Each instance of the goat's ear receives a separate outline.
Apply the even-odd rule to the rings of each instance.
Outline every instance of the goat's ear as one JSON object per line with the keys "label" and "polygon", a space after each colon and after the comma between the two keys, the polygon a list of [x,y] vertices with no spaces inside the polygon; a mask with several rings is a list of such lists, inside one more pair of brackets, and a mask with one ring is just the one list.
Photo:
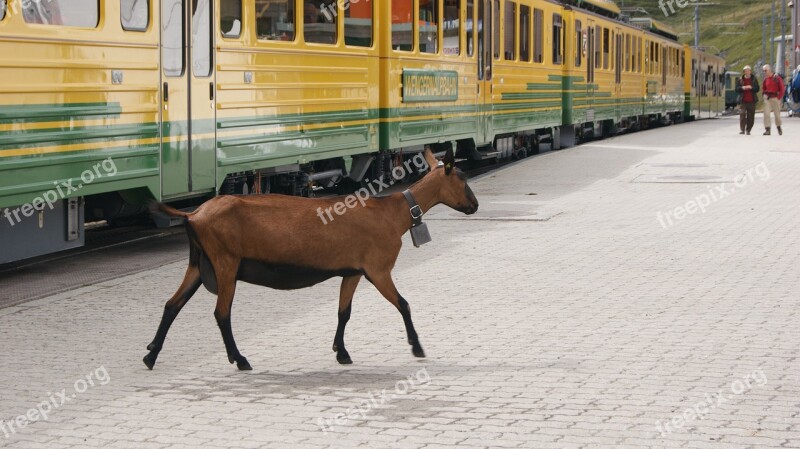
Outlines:
{"label": "goat's ear", "polygon": [[443,161],[445,169],[445,174],[449,176],[455,167],[455,159],[454,154],[452,148],[449,148],[446,152]]}
{"label": "goat's ear", "polygon": [[429,169],[429,171],[434,171],[438,165],[438,162],[436,158],[430,148],[426,148],[424,152],[424,156],[425,160],[428,165]]}

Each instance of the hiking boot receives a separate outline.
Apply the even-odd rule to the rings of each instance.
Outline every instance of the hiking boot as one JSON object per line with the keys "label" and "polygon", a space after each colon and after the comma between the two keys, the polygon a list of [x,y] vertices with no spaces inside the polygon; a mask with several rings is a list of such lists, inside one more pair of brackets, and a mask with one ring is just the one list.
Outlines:
{"label": "hiking boot", "polygon": [[767,128],[763,135],[767,136],[771,135],[771,129],[769,128]]}
{"label": "hiking boot", "polygon": [[743,131],[739,131],[741,132],[738,134],[743,135],[745,134],[745,131],[741,130]]}
{"label": "hiking boot", "polygon": [[780,135],[784,134],[782,132],[782,130],[781,126],[777,126],[777,128],[779,135]]}
{"label": "hiking boot", "polygon": [[747,130],[746,135],[750,135],[751,133],[752,132],[748,131]]}

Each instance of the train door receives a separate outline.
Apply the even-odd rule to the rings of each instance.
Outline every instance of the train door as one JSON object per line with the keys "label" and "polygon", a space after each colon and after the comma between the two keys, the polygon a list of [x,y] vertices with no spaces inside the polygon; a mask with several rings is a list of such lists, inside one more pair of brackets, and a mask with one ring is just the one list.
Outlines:
{"label": "train door", "polygon": [[161,0],[162,136],[162,196],[166,198],[184,196],[188,193],[198,193],[213,192],[215,188],[216,149],[215,120],[215,94],[213,54],[213,0]]}
{"label": "train door", "polygon": [[595,71],[598,59],[597,56],[597,31],[595,23],[592,19],[587,18],[586,31],[586,41],[584,45],[586,49],[586,74],[585,93],[587,113],[586,118],[586,122],[594,120],[594,93]]}
{"label": "train door", "polygon": [[479,39],[479,94],[478,106],[482,112],[481,142],[486,143],[492,140],[493,136],[492,122],[493,68],[494,55],[499,43],[498,37],[500,32],[499,15],[499,0],[478,0],[480,4],[478,9]]}

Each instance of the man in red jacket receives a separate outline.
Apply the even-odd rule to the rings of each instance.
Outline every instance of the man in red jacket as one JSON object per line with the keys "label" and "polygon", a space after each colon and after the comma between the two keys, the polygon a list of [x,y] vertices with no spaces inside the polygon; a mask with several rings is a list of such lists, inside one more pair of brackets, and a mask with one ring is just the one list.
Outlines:
{"label": "man in red jacket", "polygon": [[779,135],[782,135],[782,122],[780,117],[782,106],[782,100],[785,93],[785,86],[782,78],[773,72],[770,65],[764,65],[765,78],[762,89],[764,100],[764,121],[766,130],[764,135],[771,135],[771,115],[774,111],[776,124]]}

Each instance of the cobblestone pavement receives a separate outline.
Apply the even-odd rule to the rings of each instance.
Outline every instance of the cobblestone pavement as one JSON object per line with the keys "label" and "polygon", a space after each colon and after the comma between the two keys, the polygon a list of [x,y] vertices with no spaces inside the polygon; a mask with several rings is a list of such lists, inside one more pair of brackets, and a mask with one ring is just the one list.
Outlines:
{"label": "cobblestone pavement", "polygon": [[213,314],[214,298],[203,290],[188,304],[173,327],[154,372],[140,362],[159,322],[162,306],[180,282],[186,263],[179,263],[0,310],[0,381],[0,446],[12,448],[381,448],[508,447],[531,448],[707,448],[800,447],[800,333],[800,207],[800,120],[786,120],[784,137],[739,136],[736,118],[687,124],[601,141],[524,160],[470,182],[482,206],[476,217],[460,217],[439,205],[427,219],[435,242],[417,250],[407,241],[394,274],[399,287],[410,303],[427,359],[415,360],[405,340],[401,317],[367,282],[358,290],[346,339],[355,365],[340,367],[330,349],[336,325],[338,281],[289,294],[240,284],[233,311],[234,333],[255,371],[243,373],[228,364]]}

